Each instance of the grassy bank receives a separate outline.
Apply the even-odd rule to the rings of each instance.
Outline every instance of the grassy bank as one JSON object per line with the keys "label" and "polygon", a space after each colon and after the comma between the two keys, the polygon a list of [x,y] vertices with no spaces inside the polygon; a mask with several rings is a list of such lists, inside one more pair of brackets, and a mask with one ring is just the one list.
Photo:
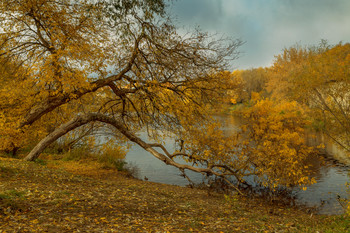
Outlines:
{"label": "grassy bank", "polygon": [[0,232],[318,232],[350,232],[350,222],[345,216],[320,216],[296,209],[266,203],[261,200],[253,200],[238,196],[226,196],[201,190],[142,181],[130,178],[121,172],[110,169],[105,169],[94,163],[82,163],[75,161],[56,161],[50,160],[37,163],[0,157]]}

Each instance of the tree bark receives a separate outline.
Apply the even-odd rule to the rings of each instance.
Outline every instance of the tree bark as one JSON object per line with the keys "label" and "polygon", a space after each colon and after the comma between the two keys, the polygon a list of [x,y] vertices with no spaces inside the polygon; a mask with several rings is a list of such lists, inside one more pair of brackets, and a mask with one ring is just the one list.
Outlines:
{"label": "tree bark", "polygon": [[[62,125],[55,130],[39,142],[32,150],[24,159],[28,161],[32,161],[36,159],[42,153],[45,148],[62,136],[74,129],[81,126],[93,121],[98,121],[112,125],[131,141],[136,143],[157,158],[161,160],[165,163],[176,167],[180,169],[186,169],[202,173],[214,174],[213,170],[208,168],[201,168],[190,166],[185,164],[181,164],[177,163],[169,157],[155,150],[153,144],[149,144],[144,141],[127,129],[124,125],[114,118],[105,115],[100,113],[90,113],[85,115],[79,115],[74,118],[70,121]],[[168,152],[165,153],[169,154]]]}
{"label": "tree bark", "polygon": [[[32,150],[24,159],[28,161],[32,161],[36,159],[42,153],[45,148],[62,136],[74,129],[81,126],[93,121],[97,121],[112,125],[113,126],[131,141],[137,144],[157,158],[162,161],[166,164],[176,167],[182,171],[186,170],[185,169],[194,171],[200,173],[210,175],[215,175],[223,178],[228,182],[225,175],[233,175],[235,174],[225,174],[215,171],[211,168],[204,168],[196,167],[185,164],[181,164],[176,162],[172,159],[175,156],[171,155],[162,145],[161,147],[165,154],[160,153],[153,148],[161,146],[158,144],[151,144],[147,143],[138,137],[125,127],[121,122],[114,118],[105,115],[100,113],[90,113],[83,115],[79,115],[74,118],[70,121],[64,124],[63,124],[39,142]],[[236,189],[239,193],[243,195],[238,188],[229,182],[229,185]]]}
{"label": "tree bark", "polygon": [[24,159],[28,161],[32,161],[36,159],[41,154],[43,150],[47,147],[53,142],[70,131],[78,127],[88,123],[92,121],[93,115],[84,115],[82,116],[78,115],[70,121],[62,125],[47,136],[38,143]]}
{"label": "tree bark", "polygon": [[[143,32],[135,41],[134,49],[133,50],[130,59],[127,64],[118,74],[110,76],[104,79],[100,79],[91,83],[90,84],[90,88],[80,89],[71,93],[67,93],[66,95],[62,96],[54,97],[47,100],[47,102],[41,104],[30,111],[25,117],[23,122],[21,122],[20,127],[21,128],[27,125],[30,125],[40,118],[42,116],[52,111],[58,107],[74,99],[80,99],[83,95],[94,92],[103,87],[111,85],[115,81],[122,79],[125,74],[130,70],[136,58],[139,51],[138,47],[140,42],[145,36]],[[116,95],[121,95],[126,94],[122,91],[120,92],[115,92]],[[132,89],[127,91],[133,91]]]}

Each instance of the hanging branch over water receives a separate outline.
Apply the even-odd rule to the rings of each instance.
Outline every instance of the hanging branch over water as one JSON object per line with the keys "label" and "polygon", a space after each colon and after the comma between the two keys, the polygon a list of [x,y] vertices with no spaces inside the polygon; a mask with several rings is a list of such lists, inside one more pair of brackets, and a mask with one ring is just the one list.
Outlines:
{"label": "hanging branch over water", "polygon": [[[168,152],[165,147],[159,144],[151,144],[147,143],[127,129],[121,122],[113,118],[100,113],[89,113],[89,114],[77,116],[70,121],[62,125],[56,129],[39,142],[25,158],[25,160],[32,161],[36,159],[44,149],[48,147],[50,144],[69,132],[79,127],[94,121],[99,121],[111,125],[117,129],[121,133],[131,141],[137,144],[157,158],[165,163],[165,164],[173,166],[180,169],[184,173],[185,170],[189,170],[200,173],[208,175],[213,175],[224,178],[233,187],[242,194],[239,189],[226,179],[225,177],[235,175],[232,171],[232,169],[222,173],[215,170],[216,167],[220,167],[223,165],[211,165],[210,168],[204,168],[192,166],[186,164],[182,164],[175,162],[173,158],[179,154],[173,155]],[[156,147],[161,147],[165,154],[160,153],[153,148]]]}

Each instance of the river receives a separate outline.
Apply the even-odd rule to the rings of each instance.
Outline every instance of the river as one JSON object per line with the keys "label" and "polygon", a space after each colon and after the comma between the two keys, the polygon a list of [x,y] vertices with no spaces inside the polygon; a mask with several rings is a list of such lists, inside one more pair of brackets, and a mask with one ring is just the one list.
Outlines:
{"label": "river", "polygon": [[[348,198],[349,194],[346,184],[349,180],[349,168],[350,163],[339,149],[337,154],[337,148],[328,141],[324,152],[329,158],[321,159],[317,156],[310,158],[308,162],[312,165],[313,171],[313,175],[318,183],[308,186],[306,191],[295,189],[293,190],[296,200],[296,205],[304,205],[308,207],[316,207],[319,214],[340,214],[345,211],[339,199]],[[181,176],[177,168],[166,165],[161,161],[157,159],[137,145],[133,145],[129,150],[126,156],[126,162],[131,166],[136,166],[138,170],[138,178],[154,182],[184,186],[188,185],[188,181]],[[227,131],[234,131],[240,123],[239,117],[225,117],[225,126]],[[194,172],[188,171],[186,173],[195,183],[199,183],[203,182],[203,175]],[[175,140],[169,137],[165,139],[164,143],[169,151],[173,151],[175,146]],[[140,133],[141,138],[147,139],[147,134],[144,132]],[[340,153],[341,162],[335,159]],[[313,143],[318,143],[314,137],[312,137]],[[332,153],[328,153],[331,149]]]}

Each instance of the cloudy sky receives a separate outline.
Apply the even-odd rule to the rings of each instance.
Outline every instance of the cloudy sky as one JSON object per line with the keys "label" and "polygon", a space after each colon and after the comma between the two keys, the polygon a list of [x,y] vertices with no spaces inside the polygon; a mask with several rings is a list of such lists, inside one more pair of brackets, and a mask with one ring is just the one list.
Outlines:
{"label": "cloudy sky", "polygon": [[346,42],[350,42],[350,0],[174,0],[169,9],[172,15],[176,17],[177,24],[184,26],[188,28],[198,26],[202,29],[214,33],[219,33],[245,41],[245,44],[239,49],[242,53],[240,58],[233,63],[234,68],[245,69],[262,66],[268,66],[272,64],[275,55],[279,54],[282,50],[298,43],[302,45],[316,45],[323,39],[328,40],[330,44],[335,44],[341,41]]}

